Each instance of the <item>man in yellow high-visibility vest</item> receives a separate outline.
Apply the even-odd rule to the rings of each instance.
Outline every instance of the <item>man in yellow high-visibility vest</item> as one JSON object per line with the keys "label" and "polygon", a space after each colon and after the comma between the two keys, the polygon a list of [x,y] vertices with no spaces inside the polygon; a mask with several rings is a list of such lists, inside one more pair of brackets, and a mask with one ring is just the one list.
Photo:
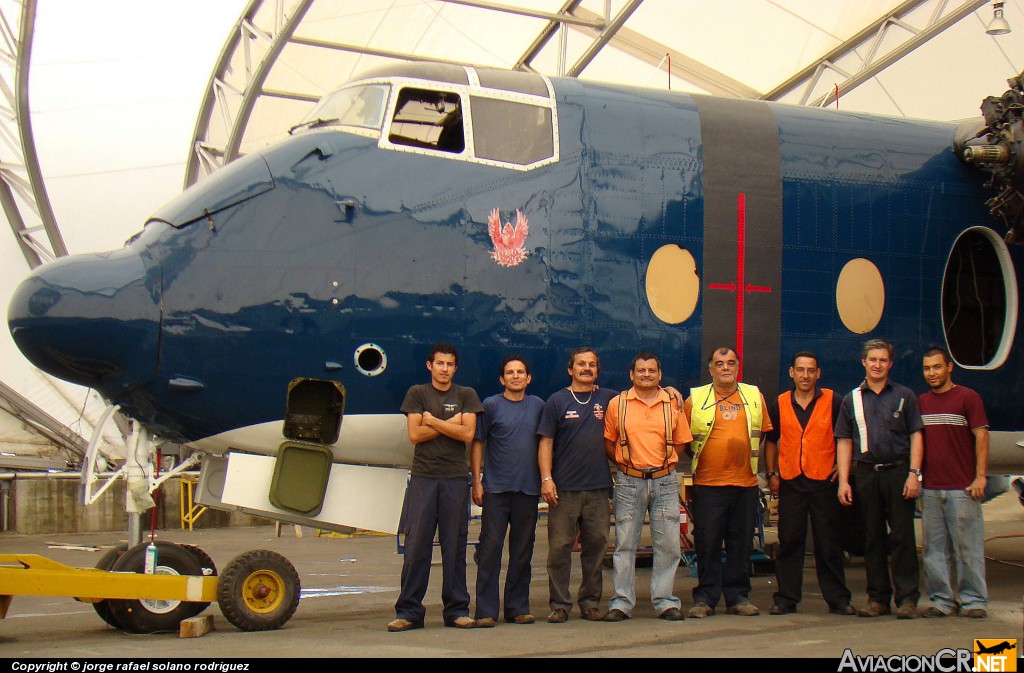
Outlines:
{"label": "man in yellow high-visibility vest", "polygon": [[[762,434],[772,429],[770,418],[766,412],[764,399],[757,387],[738,381],[739,359],[733,347],[720,347],[713,350],[708,360],[712,383],[692,390],[684,406],[694,440],[691,444],[693,480],[693,512],[695,550],[697,554],[698,584],[693,590],[694,605],[687,615],[692,618],[702,618],[714,615],[717,603],[724,593],[727,613],[745,616],[757,616],[760,610],[749,602],[750,582],[750,558],[759,494],[756,472],[758,452]],[[724,565],[720,559],[724,542],[726,558]]]}

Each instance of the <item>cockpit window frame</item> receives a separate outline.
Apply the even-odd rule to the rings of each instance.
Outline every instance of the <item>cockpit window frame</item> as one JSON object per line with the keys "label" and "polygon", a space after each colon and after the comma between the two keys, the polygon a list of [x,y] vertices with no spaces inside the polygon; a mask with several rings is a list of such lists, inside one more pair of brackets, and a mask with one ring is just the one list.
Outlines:
{"label": "cockpit window frame", "polygon": [[[542,78],[549,93],[547,97],[484,87],[480,84],[476,71],[466,66],[469,81],[468,85],[409,77],[375,77],[370,79],[355,81],[351,85],[386,83],[391,85],[383,127],[379,135],[378,146],[382,149],[505,168],[520,171],[529,171],[558,162],[560,153],[557,108],[553,88],[548,78]],[[537,106],[551,110],[552,155],[528,164],[518,164],[506,161],[477,157],[474,138],[472,97],[493,99]],[[465,145],[463,151],[459,153],[394,143],[390,139],[396,104],[402,90],[407,88],[434,91],[459,95],[462,112]]]}

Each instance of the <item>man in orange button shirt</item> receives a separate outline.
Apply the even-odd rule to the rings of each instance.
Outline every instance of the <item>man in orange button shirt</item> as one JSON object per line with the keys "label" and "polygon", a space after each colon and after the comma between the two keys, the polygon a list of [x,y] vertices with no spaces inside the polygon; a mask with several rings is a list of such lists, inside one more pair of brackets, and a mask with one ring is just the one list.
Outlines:
{"label": "man in orange button shirt", "polygon": [[635,558],[645,516],[650,513],[650,526],[654,555],[651,583],[651,599],[659,618],[671,621],[684,620],[679,599],[673,592],[675,573],[680,560],[678,480],[675,469],[678,449],[693,439],[677,404],[660,385],[662,373],[657,355],[641,351],[632,361],[630,376],[633,386],[610,401],[605,416],[605,452],[617,467],[614,502],[616,541],[614,556],[614,594],[604,621],[617,622],[630,618],[635,602]]}

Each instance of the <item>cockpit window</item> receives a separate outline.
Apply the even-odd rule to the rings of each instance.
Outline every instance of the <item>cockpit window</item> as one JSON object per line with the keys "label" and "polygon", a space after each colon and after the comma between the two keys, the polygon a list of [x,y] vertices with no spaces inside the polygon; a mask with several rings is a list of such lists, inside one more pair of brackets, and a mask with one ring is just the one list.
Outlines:
{"label": "cockpit window", "polygon": [[436,150],[453,153],[462,153],[465,148],[465,137],[463,127],[462,105],[459,96],[455,93],[425,90],[412,88],[404,88],[400,91],[390,130],[389,141],[395,144]]}
{"label": "cockpit window", "polygon": [[329,124],[344,125],[381,130],[388,91],[387,85],[367,85],[346,88],[326,96],[296,127],[308,127]]}
{"label": "cockpit window", "polygon": [[473,130],[476,157],[522,165],[527,165],[552,157],[554,152],[551,108],[492,98],[472,96]]}

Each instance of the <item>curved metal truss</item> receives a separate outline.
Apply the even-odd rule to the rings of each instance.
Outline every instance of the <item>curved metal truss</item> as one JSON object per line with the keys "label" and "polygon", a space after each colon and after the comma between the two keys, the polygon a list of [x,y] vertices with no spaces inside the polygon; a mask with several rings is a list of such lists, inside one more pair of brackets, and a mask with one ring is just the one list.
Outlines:
{"label": "curved metal truss", "polygon": [[36,153],[29,110],[28,80],[35,15],[35,0],[20,2],[5,2],[0,5],[0,142],[0,204],[29,265],[32,269],[43,262],[68,254],[46,193]]}
{"label": "curved metal truss", "polygon": [[[253,121],[263,107],[281,109],[286,102],[296,110],[305,110],[322,95],[326,84],[307,71],[300,77],[273,77],[281,70],[299,71],[294,54],[346,54],[353,58],[336,57],[335,85],[351,74],[351,63],[379,59],[430,60],[466,64],[459,46],[421,45],[430,26],[458,9],[475,11],[474,19],[514,22],[532,34],[517,37],[524,48],[498,55],[482,50],[482,64],[578,77],[605,51],[619,52],[642,66],[665,71],[673,77],[710,94],[756,99],[777,100],[822,106],[835,101],[837,90],[844,96],[986,4],[987,0],[905,0],[796,73],[763,92],[688,55],[681,46],[658,41],[633,28],[630,21],[644,0],[603,0],[603,13],[586,9],[583,0],[564,0],[556,11],[537,11],[538,2],[521,2],[521,6],[481,0],[424,0],[420,3],[404,3],[403,12],[414,6],[424,21],[424,34],[399,48],[382,36],[398,22],[394,3],[297,0],[252,0],[236,25],[215,66],[197,120],[185,177],[186,187],[251,149],[276,139],[265,130],[252,134]],[[362,17],[375,12],[383,17],[373,32],[358,32],[338,17]],[[279,57],[291,50],[293,64],[280,66]],[[288,125],[282,122],[276,133],[281,134]],[[322,30],[333,19],[332,31]]]}

